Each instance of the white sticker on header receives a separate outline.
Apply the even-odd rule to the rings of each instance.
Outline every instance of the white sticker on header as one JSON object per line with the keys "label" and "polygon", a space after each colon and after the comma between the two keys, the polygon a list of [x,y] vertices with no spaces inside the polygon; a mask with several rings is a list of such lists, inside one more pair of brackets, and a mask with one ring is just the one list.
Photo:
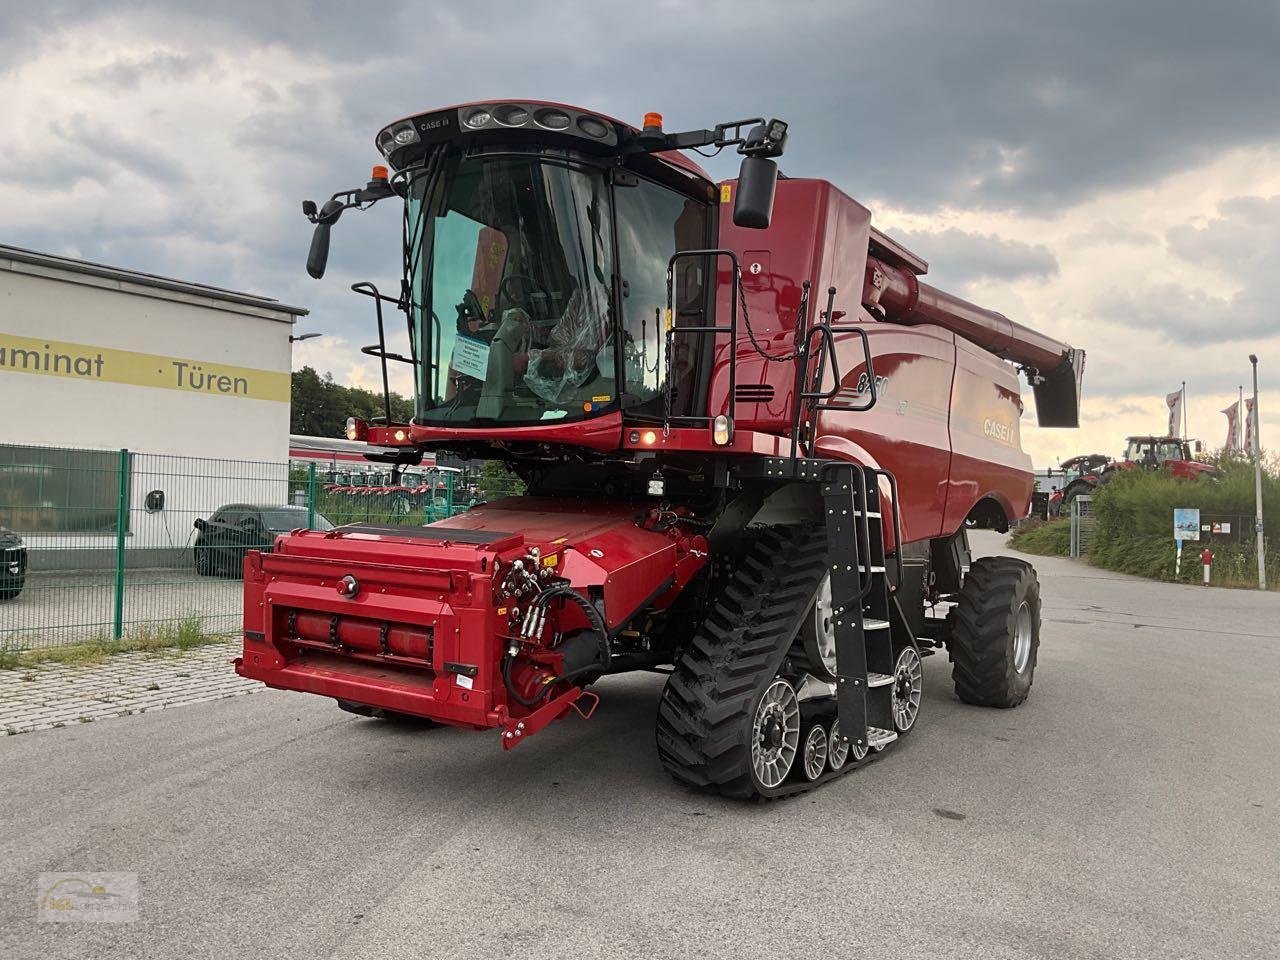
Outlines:
{"label": "white sticker on header", "polygon": [[483,381],[487,378],[490,347],[488,343],[458,334],[454,347],[451,362],[452,368],[459,373]]}

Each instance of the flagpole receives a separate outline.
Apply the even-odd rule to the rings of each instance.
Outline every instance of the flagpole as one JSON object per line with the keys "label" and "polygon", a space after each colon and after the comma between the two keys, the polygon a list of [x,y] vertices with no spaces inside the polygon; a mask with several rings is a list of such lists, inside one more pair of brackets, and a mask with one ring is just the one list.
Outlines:
{"label": "flagpole", "polygon": [[1182,416],[1182,438],[1186,440],[1187,432],[1186,385],[1186,381],[1182,381],[1182,388],[1181,410]]}
{"label": "flagpole", "polygon": [[1252,430],[1253,450],[1255,465],[1255,493],[1257,548],[1257,560],[1259,589],[1266,590],[1266,578],[1264,544],[1264,532],[1262,498],[1262,463],[1259,424],[1260,414],[1258,396],[1257,355],[1249,355],[1253,373],[1253,395]]}

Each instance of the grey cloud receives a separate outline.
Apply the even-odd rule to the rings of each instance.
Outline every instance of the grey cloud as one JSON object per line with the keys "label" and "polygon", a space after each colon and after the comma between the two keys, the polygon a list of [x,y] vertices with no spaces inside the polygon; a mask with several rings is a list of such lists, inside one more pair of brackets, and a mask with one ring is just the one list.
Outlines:
{"label": "grey cloud", "polygon": [[[1280,301],[1280,197],[1236,197],[1220,205],[1220,216],[1204,224],[1189,224],[1170,230],[1166,238],[1169,250],[1187,263],[1195,288],[1169,284],[1154,285],[1137,295],[1127,292],[1119,295],[1106,308],[1108,314],[1120,323],[1139,329],[1160,331],[1172,341],[1194,344],[1219,344],[1280,337],[1280,323],[1276,306]],[[1205,292],[1202,287],[1217,288],[1223,292]]]}
{"label": "grey cloud", "polygon": [[212,60],[206,55],[187,55],[158,52],[141,58],[119,60],[107,66],[88,72],[83,76],[86,82],[107,87],[122,92],[135,90],[144,82],[163,82],[187,78],[206,68]]}
{"label": "grey cloud", "polygon": [[1006,281],[1021,279],[1050,277],[1058,273],[1058,260],[1047,247],[1003,239],[997,236],[972,233],[952,228],[939,232],[894,232],[894,237],[930,262],[929,281],[944,287],[958,288],[970,282],[984,278]]}
{"label": "grey cloud", "polygon": [[[1036,3],[1014,0],[959,4],[931,0],[893,5],[893,16],[871,16],[863,5],[830,2],[793,5],[782,19],[773,3],[680,5],[678,31],[645,29],[657,14],[629,3],[574,0],[534,11],[528,4],[493,2],[482,9],[456,0],[432,4],[380,3],[377,14],[353,23],[350,4],[340,2],[229,0],[195,12],[179,2],[132,4],[53,3],[53,24],[91,15],[92,10],[133,10],[176,37],[210,33],[322,53],[336,61],[382,68],[343,90],[343,116],[325,118],[367,141],[372,127],[397,115],[448,102],[498,94],[568,99],[630,117],[663,107],[671,125],[696,126],[757,112],[783,115],[794,125],[788,170],[833,179],[855,194],[920,208],[943,203],[1048,211],[1102,188],[1132,185],[1204,160],[1229,147],[1264,142],[1280,135],[1272,93],[1280,84],[1280,6],[1246,0],[1208,4],[1149,0]],[[757,55],[762,30],[768,30],[770,56]],[[37,29],[0,17],[0,27]]]}
{"label": "grey cloud", "polygon": [[179,161],[162,153],[153,144],[119,133],[103,120],[92,120],[82,114],[75,114],[65,120],[54,120],[48,126],[49,136],[58,143],[57,149],[72,157],[79,156],[82,162],[91,157],[93,165],[126,172],[171,185],[183,183],[186,179]]}

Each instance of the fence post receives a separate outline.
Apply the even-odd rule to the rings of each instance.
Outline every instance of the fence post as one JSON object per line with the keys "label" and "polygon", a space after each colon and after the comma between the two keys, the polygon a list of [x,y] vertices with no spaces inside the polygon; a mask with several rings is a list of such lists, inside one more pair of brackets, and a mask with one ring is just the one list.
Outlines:
{"label": "fence post", "polygon": [[307,527],[309,530],[314,529],[315,524],[316,498],[316,470],[314,460],[308,464],[307,493]]}
{"label": "fence post", "polygon": [[446,508],[445,517],[452,517],[454,513],[454,474],[450,473],[446,475]]}
{"label": "fence post", "polygon": [[129,452],[127,448],[121,448],[119,452],[118,473],[118,491],[113,619],[113,637],[117,640],[122,639],[123,629],[125,578],[125,540],[128,517],[128,494]]}

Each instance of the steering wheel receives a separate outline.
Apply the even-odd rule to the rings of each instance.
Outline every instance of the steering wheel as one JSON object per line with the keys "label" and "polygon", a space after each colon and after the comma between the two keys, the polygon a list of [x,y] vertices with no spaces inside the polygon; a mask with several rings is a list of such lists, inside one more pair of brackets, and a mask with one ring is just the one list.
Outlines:
{"label": "steering wheel", "polygon": [[[514,305],[522,302],[532,319],[545,319],[545,316],[537,316],[536,314],[545,314],[551,301],[550,294],[542,284],[535,279],[523,274],[512,273],[503,278],[498,289],[497,299],[499,306],[504,299],[510,300]],[[532,297],[528,296],[522,300],[508,291],[508,286],[514,281],[523,282],[528,288],[526,293],[530,294],[537,293],[542,295],[544,307],[541,311],[535,310]],[[500,306],[497,314],[501,316]]]}

